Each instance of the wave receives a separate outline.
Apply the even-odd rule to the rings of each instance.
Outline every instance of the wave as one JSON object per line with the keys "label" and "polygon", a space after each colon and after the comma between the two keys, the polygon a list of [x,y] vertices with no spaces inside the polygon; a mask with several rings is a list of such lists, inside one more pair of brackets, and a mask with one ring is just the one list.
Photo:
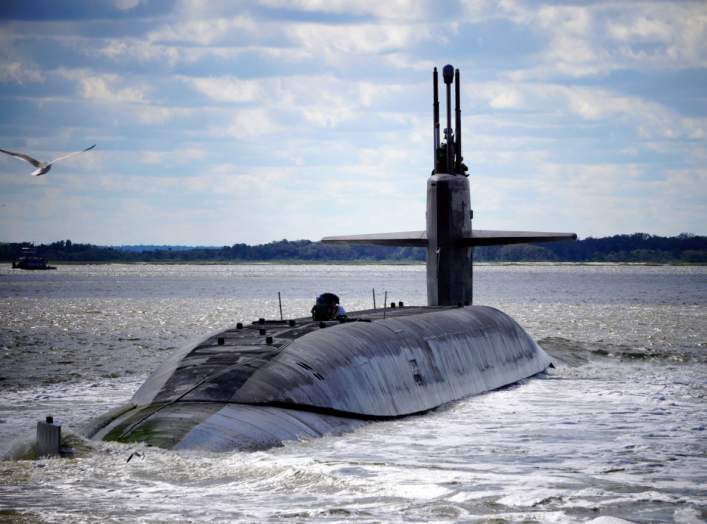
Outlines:
{"label": "wave", "polygon": [[650,360],[665,361],[677,363],[707,363],[707,355],[703,347],[693,348],[677,348],[673,347],[664,349],[658,348],[637,347],[623,344],[616,344],[604,341],[577,341],[559,337],[547,337],[539,340],[540,346],[549,354],[562,364],[575,367],[600,359],[617,359],[623,361]]}

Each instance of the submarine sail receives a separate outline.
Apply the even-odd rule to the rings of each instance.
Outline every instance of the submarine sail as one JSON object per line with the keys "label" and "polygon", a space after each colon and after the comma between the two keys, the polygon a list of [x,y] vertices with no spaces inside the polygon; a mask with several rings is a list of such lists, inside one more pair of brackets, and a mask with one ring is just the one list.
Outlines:
{"label": "submarine sail", "polygon": [[[373,421],[426,412],[449,402],[509,385],[544,371],[552,363],[549,357],[513,318],[492,307],[472,305],[472,251],[474,246],[539,241],[576,239],[576,234],[472,230],[469,185],[462,154],[459,71],[448,65],[443,70],[447,99],[445,143],[440,143],[437,69],[433,72],[434,98],[434,168],[427,184],[427,227],[425,231],[330,237],[321,241],[427,247],[428,305],[350,312],[347,319],[322,321],[305,318],[274,321],[262,319],[214,333],[183,347],[153,372],[128,403],[89,423],[83,432],[90,438],[126,442],[140,442],[172,449],[203,449],[217,451],[261,449],[279,445],[285,441],[346,432]],[[451,130],[451,83],[455,83],[455,130]]]}
{"label": "submarine sail", "polygon": [[[577,234],[571,233],[473,230],[467,165],[463,163],[461,130],[460,72],[447,64],[443,69],[443,79],[446,89],[446,126],[444,130],[445,143],[440,144],[439,125],[438,75],[436,67],[433,72],[433,136],[434,166],[427,185],[426,231],[324,237],[322,243],[371,244],[394,246],[414,246],[427,248],[427,285],[428,305],[473,304],[473,247],[479,246],[572,240],[576,240]],[[455,130],[451,126],[451,83],[455,87]]]}

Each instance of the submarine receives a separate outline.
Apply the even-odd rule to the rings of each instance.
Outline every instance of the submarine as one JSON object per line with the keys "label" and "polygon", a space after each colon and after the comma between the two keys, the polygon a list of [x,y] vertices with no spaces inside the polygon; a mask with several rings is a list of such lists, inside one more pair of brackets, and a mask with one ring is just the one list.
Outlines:
{"label": "submarine", "polygon": [[[462,158],[460,71],[447,64],[441,71],[446,92],[446,126],[440,135],[438,72],[433,70],[433,169],[427,181],[426,231],[323,237],[323,243],[353,243],[426,247],[427,306],[413,306],[393,303],[388,307],[352,312],[341,318],[268,320],[263,318],[206,335],[176,351],[150,375],[129,402],[86,424],[83,435],[98,440],[143,443],[169,449],[195,449],[221,451],[266,449],[289,441],[344,433],[375,421],[420,414],[456,400],[507,386],[547,370],[552,360],[517,322],[497,308],[473,304],[473,249],[477,246],[577,239],[574,233],[473,230],[468,170]],[[455,92],[455,126],[452,130],[451,101],[452,84]]]}

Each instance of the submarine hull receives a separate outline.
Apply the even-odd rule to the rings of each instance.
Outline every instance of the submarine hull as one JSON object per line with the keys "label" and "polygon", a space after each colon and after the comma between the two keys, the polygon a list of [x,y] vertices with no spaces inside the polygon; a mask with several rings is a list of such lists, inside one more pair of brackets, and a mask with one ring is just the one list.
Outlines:
{"label": "submarine hull", "polygon": [[92,423],[85,433],[92,438],[128,442],[141,442],[169,449],[204,449],[214,451],[265,449],[287,441],[348,432],[372,421],[393,418],[424,412],[449,402],[509,385],[546,370],[552,360],[512,318],[497,309],[483,306],[462,307],[412,307],[354,312],[350,321],[321,323],[302,318],[289,325],[285,322],[256,323],[215,333],[182,349],[155,371],[126,406]]}

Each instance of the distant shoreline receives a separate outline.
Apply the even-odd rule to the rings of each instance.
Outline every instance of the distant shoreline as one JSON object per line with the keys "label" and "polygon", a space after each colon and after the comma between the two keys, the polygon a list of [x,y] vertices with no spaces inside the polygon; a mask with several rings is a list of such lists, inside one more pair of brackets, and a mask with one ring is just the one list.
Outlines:
{"label": "distant shoreline", "polygon": [[[145,265],[168,266],[236,266],[256,265],[261,266],[281,266],[285,265],[308,266],[415,266],[425,267],[425,261],[366,260],[354,260],[350,261],[334,260],[274,260],[252,261],[216,261],[212,260],[198,261],[124,261],[120,260],[112,261],[75,261],[49,260],[49,264],[57,266],[86,266],[125,265],[136,266]],[[707,266],[706,262],[683,262],[679,261],[661,262],[583,261],[579,262],[569,261],[474,261],[474,266],[614,266],[679,266],[683,267],[696,266]]]}
{"label": "distant shoreline", "polygon": [[[168,264],[246,264],[259,263],[282,264],[395,264],[404,265],[425,264],[426,252],[425,247],[327,244],[305,240],[283,240],[258,245],[234,244],[230,246],[212,247],[156,245],[106,246],[75,243],[69,240],[37,245],[26,243],[0,243],[0,261],[10,262],[29,252],[54,264],[77,263],[145,263]],[[674,237],[664,237],[642,233],[548,243],[499,245],[474,247],[474,262],[513,263],[525,262],[570,263],[630,263],[684,265],[691,264],[707,264],[707,236],[699,236],[685,233]]]}

